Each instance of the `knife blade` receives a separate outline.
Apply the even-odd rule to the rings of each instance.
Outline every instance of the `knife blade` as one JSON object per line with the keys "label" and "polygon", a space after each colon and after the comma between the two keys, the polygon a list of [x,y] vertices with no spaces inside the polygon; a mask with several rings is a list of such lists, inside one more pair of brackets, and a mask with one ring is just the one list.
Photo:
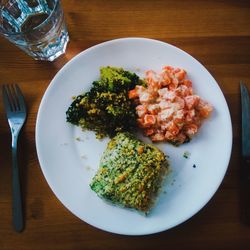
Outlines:
{"label": "knife blade", "polygon": [[245,84],[241,81],[240,83],[241,99],[241,124],[242,122],[241,131],[242,140],[241,153],[241,179],[242,177],[241,186],[241,194],[243,210],[243,214],[242,214],[244,222],[250,225],[250,99],[249,95],[248,90]]}
{"label": "knife blade", "polygon": [[242,156],[245,157],[250,157],[250,100],[247,88],[246,87],[243,82],[240,82],[241,95],[241,99],[242,117]]}

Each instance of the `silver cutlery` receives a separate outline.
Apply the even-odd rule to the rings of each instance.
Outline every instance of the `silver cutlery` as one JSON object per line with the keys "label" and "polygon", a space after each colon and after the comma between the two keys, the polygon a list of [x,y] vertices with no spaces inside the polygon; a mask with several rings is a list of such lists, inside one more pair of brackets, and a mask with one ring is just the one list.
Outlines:
{"label": "silver cutlery", "polygon": [[242,127],[241,126],[242,137],[241,160],[241,174],[242,180],[241,184],[242,208],[243,213],[242,214],[242,218],[246,224],[250,224],[250,99],[248,91],[246,86],[241,80],[240,84],[241,98],[241,113],[242,117],[241,121]]}
{"label": "silver cutlery", "polygon": [[21,232],[24,227],[22,207],[22,201],[20,183],[19,174],[19,170],[17,158],[17,148],[18,136],[21,129],[26,119],[26,108],[24,98],[22,94],[20,89],[17,84],[6,84],[2,86],[2,91],[4,106],[10,128],[11,132],[12,140],[12,192],[13,198],[12,203],[13,223],[14,227],[17,232]]}

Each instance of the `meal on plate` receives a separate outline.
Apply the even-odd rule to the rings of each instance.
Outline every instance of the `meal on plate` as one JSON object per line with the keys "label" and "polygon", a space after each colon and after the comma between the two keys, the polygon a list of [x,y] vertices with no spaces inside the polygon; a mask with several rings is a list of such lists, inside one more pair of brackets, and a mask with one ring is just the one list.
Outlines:
{"label": "meal on plate", "polygon": [[135,131],[137,124],[137,118],[134,101],[128,98],[128,91],[135,88],[135,86],[141,86],[143,83],[136,74],[126,71],[121,68],[111,67],[107,66],[100,69],[100,79],[93,82],[92,87],[89,92],[84,93],[76,97],[66,112],[67,121],[84,129],[95,131],[97,138],[102,138],[106,136],[113,137],[118,131]]}
{"label": "meal on plate", "polygon": [[143,129],[145,134],[150,137],[153,142],[167,141],[176,145],[179,145],[190,140],[196,134],[204,119],[208,117],[212,111],[212,107],[209,103],[205,101],[199,96],[193,92],[192,83],[189,79],[186,78],[186,72],[184,69],[176,68],[169,66],[164,66],[162,72],[158,73],[152,70],[148,70],[145,77],[146,87],[138,84],[134,89],[129,91],[129,98],[135,100],[136,105],[136,112],[138,116],[138,125]]}
{"label": "meal on plate", "polygon": [[168,171],[169,167],[164,153],[154,146],[140,141],[132,134],[138,127],[142,128],[145,134],[150,137],[153,142],[165,141],[178,145],[189,141],[198,131],[204,119],[208,118],[212,110],[212,106],[193,92],[192,83],[186,76],[186,70],[165,66],[160,74],[152,70],[148,70],[144,79],[140,79],[136,74],[120,68],[107,66],[100,69],[100,79],[93,82],[91,90],[76,97],[66,112],[67,121],[82,128],[94,131],[98,139],[107,136],[112,138],[102,156],[99,169],[90,184],[91,189],[96,192],[98,196],[118,205],[134,209],[146,213],[152,208],[164,178]]}
{"label": "meal on plate", "polygon": [[163,180],[169,169],[167,160],[163,152],[153,145],[147,144],[137,139],[129,133],[120,132],[109,142],[105,151],[102,156],[99,169],[92,181],[90,185],[91,189],[96,192],[98,196],[113,203],[121,206],[135,209],[142,212],[147,213],[152,208],[160,188]]}

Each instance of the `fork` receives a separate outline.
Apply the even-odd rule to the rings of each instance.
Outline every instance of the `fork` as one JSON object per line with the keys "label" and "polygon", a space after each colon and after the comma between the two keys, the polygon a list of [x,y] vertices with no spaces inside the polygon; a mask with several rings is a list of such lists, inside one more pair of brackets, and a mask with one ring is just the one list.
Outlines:
{"label": "fork", "polygon": [[13,198],[12,203],[12,207],[13,223],[14,227],[17,232],[21,232],[24,228],[22,208],[22,202],[20,184],[19,175],[19,171],[17,157],[17,146],[18,136],[21,129],[26,119],[26,108],[24,98],[22,94],[20,89],[17,84],[8,84],[10,85],[5,84],[2,88],[4,106],[10,128],[12,137],[12,194]]}

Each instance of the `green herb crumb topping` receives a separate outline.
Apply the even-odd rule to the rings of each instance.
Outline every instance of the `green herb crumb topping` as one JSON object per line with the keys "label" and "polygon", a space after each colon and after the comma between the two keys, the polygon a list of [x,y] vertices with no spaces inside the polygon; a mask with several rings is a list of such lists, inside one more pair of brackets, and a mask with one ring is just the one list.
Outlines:
{"label": "green herb crumb topping", "polygon": [[137,139],[129,133],[118,133],[108,144],[107,148],[101,159],[100,166],[90,185],[91,189],[97,193],[101,197],[116,204],[126,207],[135,209],[144,212],[148,212],[154,203],[155,198],[161,185],[163,178],[166,174],[168,169],[168,165],[165,154],[154,146],[150,144],[147,144]]}

